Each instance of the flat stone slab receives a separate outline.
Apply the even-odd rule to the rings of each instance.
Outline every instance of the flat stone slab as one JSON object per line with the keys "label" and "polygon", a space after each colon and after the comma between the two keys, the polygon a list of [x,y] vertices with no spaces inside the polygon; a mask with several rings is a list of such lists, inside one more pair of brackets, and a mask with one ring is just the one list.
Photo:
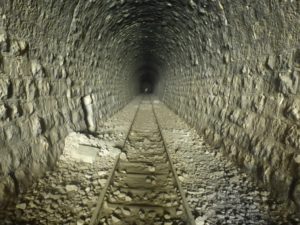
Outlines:
{"label": "flat stone slab", "polygon": [[72,150],[68,152],[67,157],[77,161],[89,163],[94,163],[95,160],[99,151],[99,148],[91,146],[79,144],[77,148],[73,148]]}

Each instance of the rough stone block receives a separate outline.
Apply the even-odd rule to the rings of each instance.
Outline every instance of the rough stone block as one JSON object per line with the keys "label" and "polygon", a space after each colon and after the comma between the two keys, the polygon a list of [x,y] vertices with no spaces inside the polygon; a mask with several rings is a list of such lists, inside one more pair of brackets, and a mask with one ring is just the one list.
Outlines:
{"label": "rough stone block", "polygon": [[299,121],[300,119],[300,99],[295,99],[293,102],[288,104],[286,109],[285,112],[286,117],[287,117],[295,121]]}
{"label": "rough stone block", "polygon": [[9,41],[7,33],[3,28],[0,28],[0,51],[3,52],[8,52],[9,50]]}
{"label": "rough stone block", "polygon": [[96,125],[94,120],[93,111],[93,100],[91,96],[92,95],[88,95],[88,96],[83,97],[82,102],[83,100],[83,109],[85,113],[85,119],[87,123],[87,128],[88,126],[89,131],[95,131],[96,127],[94,126]]}
{"label": "rough stone block", "polygon": [[279,76],[280,83],[279,90],[281,92],[284,94],[296,94],[298,89],[299,77],[297,73],[289,71],[289,72],[286,73],[288,74],[284,74],[280,73]]}
{"label": "rough stone block", "polygon": [[5,105],[0,103],[0,119],[1,121],[5,121],[7,117],[7,110],[5,106]]}
{"label": "rough stone block", "polygon": [[8,91],[9,85],[9,81],[6,79],[0,79],[0,99],[4,99],[7,98],[7,97],[9,93],[8,94],[9,89]]}
{"label": "rough stone block", "polygon": [[274,70],[276,61],[276,56],[272,55],[271,55],[269,56],[268,56],[267,60],[267,64],[268,68]]}
{"label": "rough stone block", "polygon": [[28,43],[26,41],[20,40],[14,40],[11,42],[11,46],[10,50],[12,54],[12,55],[16,56],[20,56],[24,54],[27,50],[28,46]]}
{"label": "rough stone block", "polygon": [[32,60],[31,63],[31,71],[32,75],[36,78],[40,78],[45,76],[43,68],[40,62],[36,60]]}
{"label": "rough stone block", "polygon": [[33,137],[35,138],[39,136],[42,132],[43,131],[42,126],[40,120],[40,118],[36,116],[32,116],[30,119],[30,130],[32,134]]}
{"label": "rough stone block", "polygon": [[294,125],[290,127],[286,130],[285,135],[285,139],[284,137],[285,143],[286,144],[287,144],[296,148],[296,149],[300,149],[300,128],[295,125]]}

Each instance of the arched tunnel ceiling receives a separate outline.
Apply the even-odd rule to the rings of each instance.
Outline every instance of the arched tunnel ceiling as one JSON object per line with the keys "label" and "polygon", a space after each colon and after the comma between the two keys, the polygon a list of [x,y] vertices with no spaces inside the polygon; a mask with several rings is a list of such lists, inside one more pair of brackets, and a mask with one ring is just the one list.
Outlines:
{"label": "arched tunnel ceiling", "polygon": [[[209,19],[212,23],[210,12],[218,12],[218,8],[221,9],[219,1],[202,1],[196,4],[193,0],[188,1],[184,0],[179,1],[175,0],[165,1],[153,1],[124,0],[120,1],[91,1],[86,4],[86,10],[100,8],[94,18],[89,20],[88,26],[90,39],[96,42],[105,39],[107,46],[114,48],[118,55],[119,60],[126,59],[126,65],[131,64],[138,68],[142,64],[148,63],[152,65],[158,65],[160,68],[166,65],[175,57],[180,57],[185,52],[190,51],[188,47],[196,36],[201,41],[201,35],[205,35],[202,28],[207,25]],[[212,16],[219,21],[221,16],[216,17],[216,13]],[[211,22],[208,26],[214,26]],[[88,42],[86,42],[86,48],[88,48]],[[101,43],[99,47],[101,50]]]}

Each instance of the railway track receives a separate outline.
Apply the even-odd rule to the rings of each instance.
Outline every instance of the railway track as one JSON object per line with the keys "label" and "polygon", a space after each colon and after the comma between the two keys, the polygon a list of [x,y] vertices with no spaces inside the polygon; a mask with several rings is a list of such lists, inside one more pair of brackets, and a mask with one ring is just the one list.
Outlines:
{"label": "railway track", "polygon": [[98,201],[97,207],[93,215],[90,225],[108,225],[112,224],[117,225],[151,225],[194,225],[195,223],[187,204],[175,170],[171,161],[162,136],[161,131],[155,113],[151,99],[145,97],[141,101],[123,147],[123,151],[119,156],[111,172],[107,183]]}

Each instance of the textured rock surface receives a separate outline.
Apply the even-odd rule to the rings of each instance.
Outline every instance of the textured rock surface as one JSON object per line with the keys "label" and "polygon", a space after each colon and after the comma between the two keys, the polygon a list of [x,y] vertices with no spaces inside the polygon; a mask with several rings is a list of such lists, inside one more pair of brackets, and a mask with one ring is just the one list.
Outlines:
{"label": "textured rock surface", "polygon": [[[134,101],[104,123],[97,125],[102,128],[102,133],[96,137],[79,134],[72,134],[68,136],[64,153],[60,158],[54,171],[49,171],[25,193],[20,196],[15,203],[10,205],[6,210],[0,211],[0,217],[1,225],[21,225],[19,224],[42,225],[73,224],[77,225],[82,224],[89,224],[93,211],[95,208],[101,191],[106,183],[110,171],[116,159],[115,148],[122,146],[133,119],[133,116],[136,110],[136,101]],[[91,145],[98,148],[98,152],[97,156],[92,163],[81,162],[71,157],[69,153],[70,148],[80,145]]]}
{"label": "textured rock surface", "polygon": [[183,187],[186,193],[188,202],[193,211],[196,219],[196,225],[214,225],[218,224],[227,225],[235,225],[239,224],[246,225],[255,224],[270,225],[300,224],[300,217],[287,207],[284,202],[272,198],[270,192],[265,189],[257,187],[255,182],[245,173],[239,170],[227,159],[222,155],[219,148],[214,148],[207,144],[197,133],[195,129],[192,129],[177,116],[161,103],[157,102],[155,106],[156,113],[160,124],[165,142],[175,166]]}
{"label": "textured rock surface", "polygon": [[187,28],[183,36],[179,31],[176,37],[178,41],[178,48],[172,50],[175,57],[170,57],[161,82],[161,96],[166,104],[204,135],[210,144],[221,147],[224,154],[268,186],[282,199],[288,199],[299,205],[296,186],[299,182],[300,166],[295,159],[299,155],[300,109],[300,90],[299,81],[300,71],[299,26],[300,16],[298,12],[300,8],[299,2],[293,1],[201,1],[191,5],[191,27]]}
{"label": "textured rock surface", "polygon": [[102,2],[86,1],[43,1],[39,2],[23,0],[19,1],[5,1],[0,1],[0,146],[0,207],[4,206],[2,200],[21,191],[46,170],[53,167],[61,154],[64,146],[64,139],[70,131],[88,131],[97,132],[96,121],[110,116],[126,104],[132,96],[135,90],[132,76],[128,77],[129,67],[111,55],[122,55],[121,48],[108,36],[104,40],[95,41],[97,31],[101,28],[101,33],[109,32],[109,26],[103,17],[97,19],[97,23],[92,23],[105,7]]}
{"label": "textured rock surface", "polygon": [[96,121],[111,115],[125,105],[138,90],[138,82],[144,82],[142,88],[156,91],[164,102],[205,136],[209,143],[222,149],[223,153],[277,193],[279,198],[290,201],[295,205],[300,205],[299,192],[300,104],[299,92],[300,58],[299,40],[300,2],[293,0],[248,1],[228,0],[170,0],[166,1],[132,0],[67,0],[63,1],[1,0],[0,5],[0,143],[1,147],[0,170],[0,199],[23,190],[36,177],[55,164],[64,146],[64,139],[70,131],[98,131]]}
{"label": "textured rock surface", "polygon": [[[295,225],[300,223],[300,218],[293,214],[285,205],[273,198],[268,191],[257,187],[248,175],[236,169],[234,165],[223,157],[220,150],[210,146],[197,134],[196,130],[192,129],[164,105],[156,100],[155,109],[165,142],[175,167],[190,207],[198,225],[239,225],[259,224],[264,225]],[[74,225],[88,225],[99,196],[106,182],[113,163],[116,158],[105,152],[114,152],[114,148],[123,144],[136,108],[136,104],[132,103],[106,123],[102,124],[103,133],[96,137],[85,137],[81,134],[77,134],[77,140],[74,135],[70,135],[67,139],[73,139],[73,146],[77,143],[99,146],[99,156],[93,164],[85,163],[69,158],[68,154],[62,156],[57,168],[38,181],[27,193],[21,195],[17,202],[4,211],[0,211],[0,218],[1,224],[8,225],[48,225],[67,224]],[[152,142],[136,134],[141,131],[140,126],[131,138],[130,149],[123,148],[129,158],[134,155],[133,143],[142,148]],[[118,207],[108,224],[120,221],[119,213],[128,217],[133,216],[133,210]],[[113,192],[117,200],[120,196],[130,202],[135,196],[117,190]],[[143,118],[142,114],[138,121],[146,126],[148,133],[153,124]],[[141,171],[155,171],[155,167],[140,167]],[[149,216],[142,210],[140,214],[141,219],[145,219],[145,215]],[[150,148],[159,149],[160,147],[152,143]],[[150,199],[153,204],[153,199],[143,196],[143,200]],[[170,215],[165,213],[164,217],[167,221]],[[155,140],[157,136],[152,134],[151,140]],[[154,195],[156,200],[160,199],[159,195]],[[146,185],[142,181],[137,185]],[[172,194],[169,191],[164,197]],[[151,182],[158,180],[150,178]],[[149,119],[149,114],[145,114]],[[143,224],[148,224],[145,220]]]}

